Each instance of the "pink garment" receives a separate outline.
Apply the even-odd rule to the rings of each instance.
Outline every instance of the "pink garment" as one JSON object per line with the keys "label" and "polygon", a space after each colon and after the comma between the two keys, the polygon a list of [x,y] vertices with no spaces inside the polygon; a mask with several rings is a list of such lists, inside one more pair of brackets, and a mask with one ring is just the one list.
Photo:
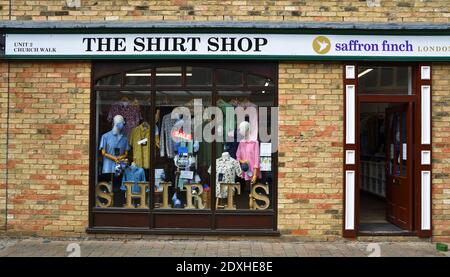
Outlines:
{"label": "pink garment", "polygon": [[[238,161],[245,160],[249,162],[249,167],[253,174],[255,168],[260,168],[260,160],[259,143],[256,141],[240,141],[239,144],[236,154],[236,157]],[[245,180],[251,180],[252,178],[253,177],[248,176],[247,172],[243,172],[243,176]],[[258,172],[258,178],[261,178],[261,173],[259,169]]]}

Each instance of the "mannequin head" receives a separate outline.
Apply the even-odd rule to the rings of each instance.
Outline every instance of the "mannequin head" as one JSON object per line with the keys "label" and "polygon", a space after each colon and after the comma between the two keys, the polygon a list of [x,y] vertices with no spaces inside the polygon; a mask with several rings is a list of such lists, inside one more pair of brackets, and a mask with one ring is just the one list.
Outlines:
{"label": "mannequin head", "polygon": [[249,137],[250,131],[250,123],[246,121],[244,121],[240,123],[239,128],[239,134],[246,139],[250,138]]}
{"label": "mannequin head", "polygon": [[123,116],[119,115],[116,115],[113,120],[113,130],[112,128],[113,133],[117,135],[117,134],[121,134],[124,127],[125,122]]}

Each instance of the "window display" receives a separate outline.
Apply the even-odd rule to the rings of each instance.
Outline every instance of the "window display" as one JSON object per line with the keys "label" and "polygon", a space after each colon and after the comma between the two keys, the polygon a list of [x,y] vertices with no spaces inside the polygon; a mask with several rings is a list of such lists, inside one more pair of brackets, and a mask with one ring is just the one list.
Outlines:
{"label": "window display", "polygon": [[[100,151],[97,157],[99,172],[97,179],[98,186],[97,191],[101,193],[96,196],[97,207],[126,207],[141,208],[146,206],[145,199],[131,203],[127,203],[127,197],[132,194],[139,195],[140,188],[137,182],[144,182],[149,179],[148,172],[144,169],[149,169],[149,146],[150,140],[148,124],[149,117],[144,117],[150,110],[150,106],[149,101],[150,93],[146,92],[112,91],[100,91],[97,96],[97,133],[101,135],[97,144]],[[132,182],[128,190],[126,182]],[[110,202],[104,195],[109,193]],[[105,181],[109,186],[102,185]]]}
{"label": "window display", "polygon": [[[200,119],[198,126],[195,125],[196,121],[194,117],[195,101],[203,105],[196,108],[203,108],[211,106],[212,98],[212,91],[205,91],[161,90],[156,92],[156,108],[160,113],[162,117],[160,129],[160,138],[159,153],[157,150],[157,145],[155,145],[155,166],[164,168],[165,174],[165,181],[172,183],[168,188],[168,193],[170,200],[169,206],[164,208],[189,209],[209,209],[211,203],[205,203],[204,200],[210,201],[210,193],[211,177],[206,171],[210,164],[210,156],[205,153],[211,153],[211,144],[203,140],[202,135],[194,136],[195,130],[202,131],[202,126],[208,122],[206,120]],[[162,202],[155,202],[155,208],[163,208]],[[173,74],[181,74],[175,66]]]}
{"label": "window display", "polygon": [[272,123],[276,105],[276,86],[273,81],[273,75],[266,75],[255,72],[249,73],[252,67],[231,66],[227,68],[218,68],[206,65],[148,64],[135,66],[128,65],[129,70],[117,74],[114,67],[105,67],[104,71],[111,72],[96,79],[94,90],[96,97],[95,128],[95,169],[94,184],[95,212],[110,208],[126,210],[129,215],[132,210],[153,213],[171,213],[197,211],[259,210],[274,211],[276,169],[276,146],[268,137],[277,133]]}
{"label": "window display", "polygon": [[[218,198],[218,202],[217,209],[222,209],[226,210],[230,209],[245,210],[267,209],[271,208],[274,174],[274,168],[272,162],[272,157],[275,152],[271,141],[265,141],[266,136],[260,136],[260,127],[271,134],[271,107],[275,106],[274,92],[267,90],[243,91],[232,91],[224,90],[218,92],[219,98],[218,103],[225,116],[223,129],[226,134],[224,135],[225,143],[216,142],[216,151],[218,159],[223,159],[220,155],[228,153],[230,157],[236,160],[240,169],[238,174],[236,174],[236,182],[238,190],[233,190],[231,195],[225,194],[220,198],[230,198],[234,199],[233,203],[229,203]],[[226,192],[229,183],[234,183],[235,181],[221,180],[216,177],[216,190],[220,192]],[[216,161],[216,174],[220,174],[220,169]],[[266,116],[262,117],[258,114],[261,110]]]}

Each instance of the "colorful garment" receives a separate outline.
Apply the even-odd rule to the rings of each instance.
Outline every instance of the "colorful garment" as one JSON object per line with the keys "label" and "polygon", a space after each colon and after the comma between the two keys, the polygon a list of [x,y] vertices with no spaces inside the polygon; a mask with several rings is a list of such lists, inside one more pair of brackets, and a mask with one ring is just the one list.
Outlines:
{"label": "colorful garment", "polygon": [[160,134],[160,156],[162,157],[166,156],[172,159],[175,155],[175,142],[172,138],[172,130],[177,120],[178,119],[171,119],[171,113],[167,114],[162,118]]}
{"label": "colorful garment", "polygon": [[[144,124],[140,124],[140,125],[132,129],[128,140],[131,147],[133,151],[133,160],[137,166],[147,169],[150,167],[150,128],[144,126]],[[142,141],[143,139],[147,139],[147,142],[139,144],[138,142]]]}
{"label": "colorful garment", "polygon": [[113,104],[110,108],[107,116],[107,120],[112,123],[115,116],[118,115],[122,115],[125,121],[124,134],[129,135],[132,129],[139,125],[139,122],[143,119],[141,113],[140,106],[132,104],[126,101],[121,101]]}
{"label": "colorful garment", "polygon": [[217,105],[221,110],[223,114],[223,129],[218,131],[219,136],[223,136],[224,142],[226,142],[232,140],[232,138],[227,138],[231,135],[233,135],[233,130],[235,130],[236,129],[235,112],[234,106],[228,103],[223,100],[218,100]]}
{"label": "colorful garment", "polygon": [[[241,141],[239,144],[236,155],[237,159],[237,160],[241,161],[243,160],[248,161],[249,165],[249,169],[253,174],[253,172],[255,168],[259,168],[260,166],[259,161],[260,163],[259,143],[256,141]],[[251,180],[252,178],[247,172],[243,172],[243,176],[245,180]],[[261,178],[261,174],[260,170],[258,170],[258,178]]]}

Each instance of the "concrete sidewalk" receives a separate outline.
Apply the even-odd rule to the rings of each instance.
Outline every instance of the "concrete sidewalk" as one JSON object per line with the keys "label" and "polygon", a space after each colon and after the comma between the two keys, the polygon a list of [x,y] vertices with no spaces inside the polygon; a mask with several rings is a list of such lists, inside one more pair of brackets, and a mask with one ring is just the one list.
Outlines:
{"label": "concrete sidewalk", "polygon": [[334,256],[341,257],[396,256],[420,256],[427,257],[431,256],[442,257],[450,256],[447,252],[440,252],[435,249],[435,244],[427,242],[379,242],[375,243],[355,241],[321,242],[289,242],[274,239],[268,240],[240,240],[236,241],[230,240],[145,240],[54,240],[35,238],[20,239],[0,238],[0,257],[21,257],[25,256],[40,257],[64,257],[72,255],[85,257],[108,256],[131,257],[141,257],[190,256],[229,256],[233,257],[240,256],[250,256],[282,257],[286,256],[305,257],[330,257]]}

